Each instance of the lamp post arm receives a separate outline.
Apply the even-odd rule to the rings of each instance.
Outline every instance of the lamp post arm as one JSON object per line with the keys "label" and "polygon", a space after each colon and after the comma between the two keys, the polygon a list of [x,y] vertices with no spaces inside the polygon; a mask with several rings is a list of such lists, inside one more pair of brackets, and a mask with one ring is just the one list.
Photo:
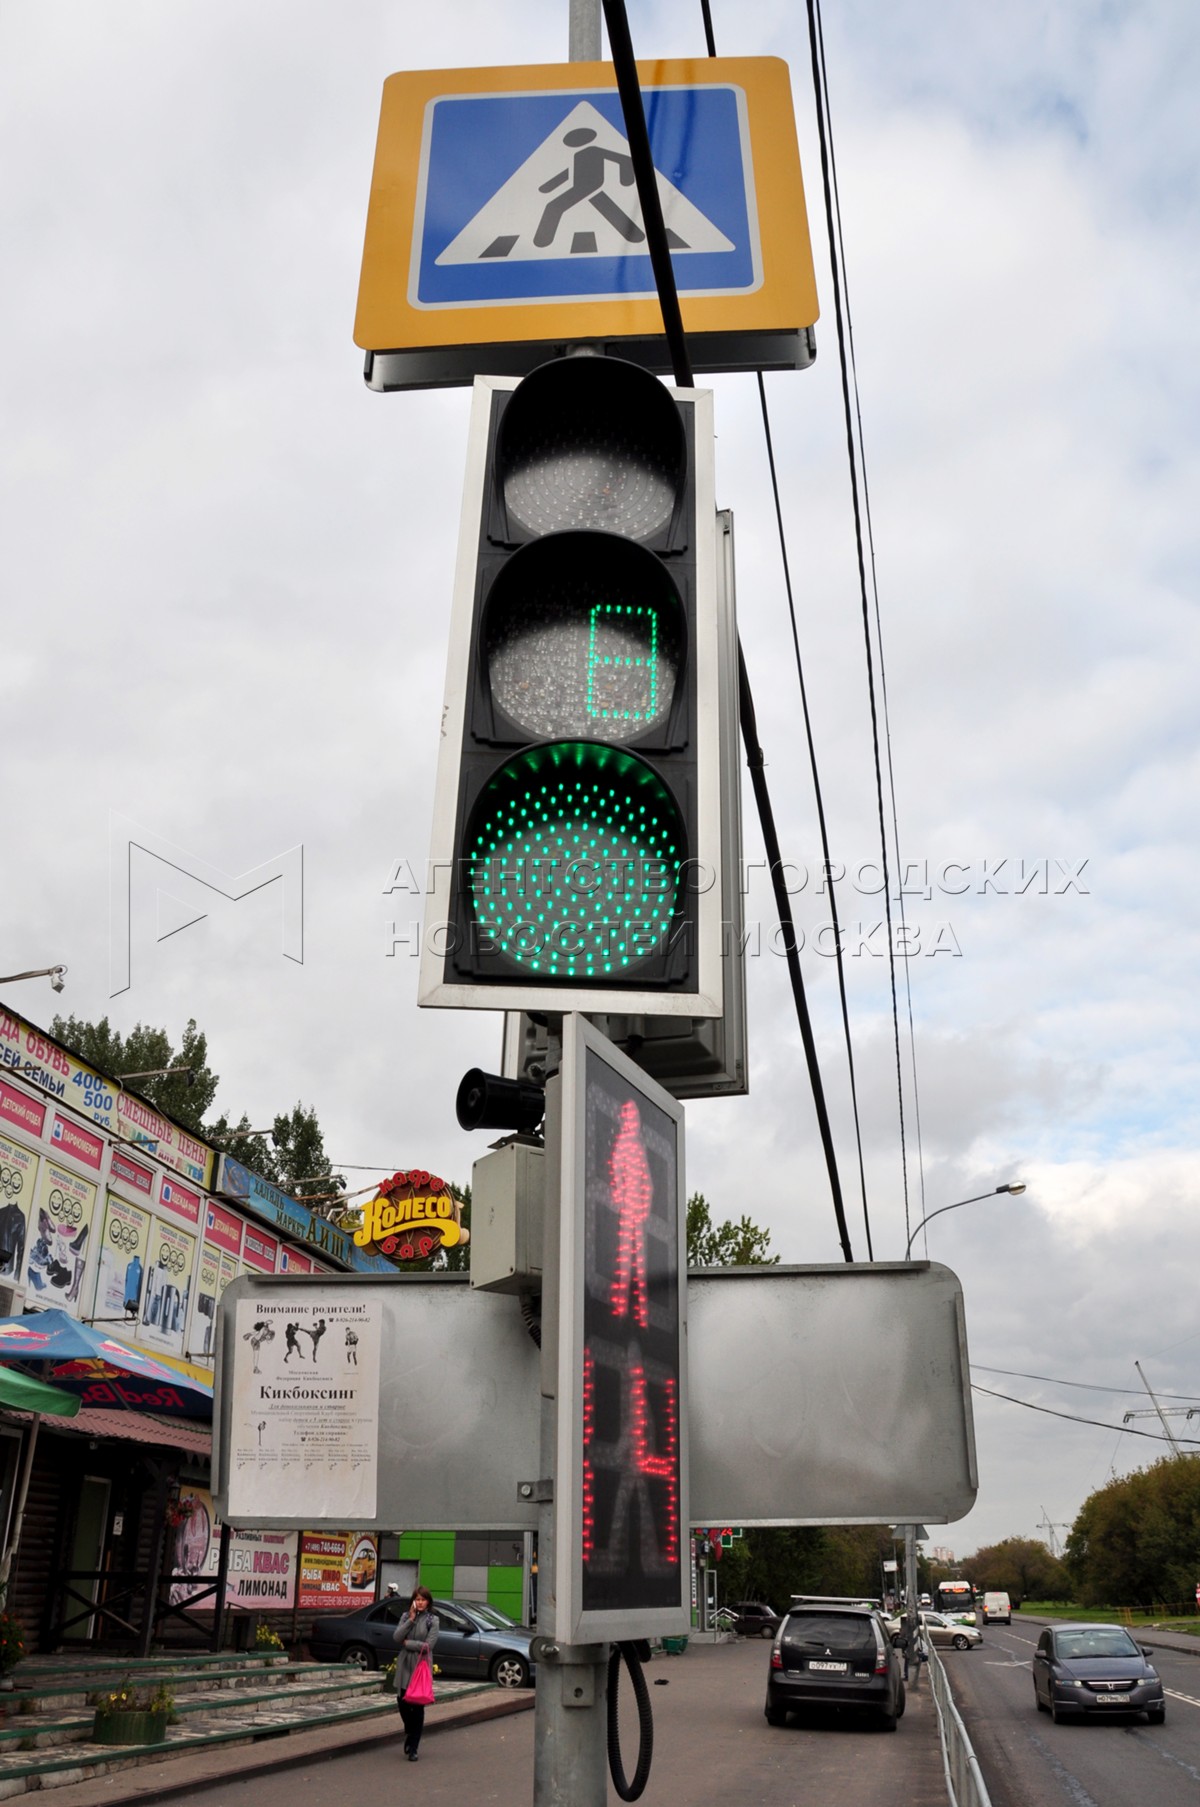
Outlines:
{"label": "lamp post arm", "polygon": [[1008,1190],[1002,1187],[990,1192],[944,1206],[928,1214],[914,1229],[909,1237],[904,1259],[908,1261],[913,1243],[916,1237],[925,1226],[936,1217],[961,1206],[993,1196],[994,1192]]}

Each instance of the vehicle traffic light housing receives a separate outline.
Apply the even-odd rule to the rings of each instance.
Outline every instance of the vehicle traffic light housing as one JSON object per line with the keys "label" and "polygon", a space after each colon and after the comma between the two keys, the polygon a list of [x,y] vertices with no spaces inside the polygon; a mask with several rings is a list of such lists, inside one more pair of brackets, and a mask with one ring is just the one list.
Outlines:
{"label": "vehicle traffic light housing", "polygon": [[722,1009],[721,809],[718,758],[718,653],[711,394],[668,388],[642,368],[610,358],[574,355],[542,366],[521,381],[477,378],[452,623],[419,1002],[436,1006],[719,1016]]}

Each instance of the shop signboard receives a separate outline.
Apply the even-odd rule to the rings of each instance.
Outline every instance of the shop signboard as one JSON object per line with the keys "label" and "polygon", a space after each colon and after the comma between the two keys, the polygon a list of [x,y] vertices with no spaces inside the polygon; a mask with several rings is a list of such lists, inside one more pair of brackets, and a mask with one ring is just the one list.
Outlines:
{"label": "shop signboard", "polygon": [[35,1187],[39,1158],[33,1151],[0,1136],[0,1278],[17,1281],[23,1269],[28,1230],[28,1215]]}
{"label": "shop signboard", "polygon": [[25,1277],[31,1303],[58,1307],[77,1317],[80,1313],[80,1296],[97,1194],[97,1186],[48,1157],[43,1162],[34,1209],[28,1225]]}
{"label": "shop signboard", "polygon": [[[224,1606],[235,1610],[290,1609],[296,1604],[297,1556],[298,1533],[254,1529],[231,1531]],[[187,1487],[181,1494],[174,1511],[173,1573],[193,1576],[205,1582],[215,1582],[219,1571],[220,1528],[210,1491],[202,1487]],[[185,1604],[197,1596],[199,1588],[177,1581],[171,1587],[171,1604]],[[211,1611],[214,1597],[210,1594],[197,1600],[198,1608]]]}
{"label": "shop signboard", "polygon": [[229,1253],[236,1257],[241,1254],[242,1220],[233,1213],[210,1201],[206,1204],[205,1217],[205,1239],[225,1253]]}
{"label": "shop signboard", "polygon": [[313,1270],[313,1262],[309,1256],[293,1248],[285,1246],[280,1251],[278,1270],[282,1273],[296,1273],[311,1274]]}
{"label": "shop signboard", "polygon": [[215,1190],[220,1194],[235,1201],[259,1218],[277,1228],[294,1241],[305,1243],[326,1254],[343,1266],[362,1272],[394,1273],[394,1265],[383,1257],[356,1247],[350,1234],[312,1212],[308,1206],[293,1199],[227,1155],[222,1155],[219,1160]]}
{"label": "shop signboard", "polygon": [[181,1127],[170,1122],[145,1101],[101,1075],[30,1024],[8,1012],[0,1011],[0,1065],[32,1083],[38,1090],[115,1136],[139,1147],[198,1186],[208,1186],[214,1153]]}
{"label": "shop signboard", "polygon": [[103,1160],[105,1145],[104,1138],[87,1129],[62,1113],[55,1113],[51,1131],[51,1140],[58,1153],[98,1172]]}
{"label": "shop signboard", "polygon": [[138,1341],[147,1346],[174,1355],[182,1355],[194,1269],[197,1238],[172,1223],[156,1217],[152,1227]]}
{"label": "shop signboard", "polygon": [[378,1566],[378,1541],[374,1535],[352,1532],[309,1532],[300,1533],[300,1570],[298,1603],[301,1610],[350,1611],[374,1600]]}
{"label": "shop signboard", "polygon": [[252,1226],[246,1225],[243,1236],[243,1259],[247,1268],[266,1273],[274,1273],[277,1269],[279,1245],[277,1239],[267,1235]]}
{"label": "shop signboard", "polygon": [[199,1193],[171,1176],[164,1175],[160,1184],[160,1201],[164,1207],[194,1225],[199,1224],[201,1213],[201,1201]]}
{"label": "shop signboard", "polygon": [[20,1088],[0,1079],[0,1121],[22,1130],[35,1139],[41,1139],[47,1112],[45,1105]]}
{"label": "shop signboard", "polygon": [[110,1185],[122,1187],[142,1199],[149,1200],[152,1195],[154,1186],[154,1175],[152,1170],[128,1156],[122,1148],[113,1147],[108,1178]]}
{"label": "shop signboard", "polygon": [[128,1316],[135,1322],[140,1314],[145,1281],[152,1220],[148,1212],[110,1191],[107,1196],[94,1309],[96,1317],[107,1321]]}

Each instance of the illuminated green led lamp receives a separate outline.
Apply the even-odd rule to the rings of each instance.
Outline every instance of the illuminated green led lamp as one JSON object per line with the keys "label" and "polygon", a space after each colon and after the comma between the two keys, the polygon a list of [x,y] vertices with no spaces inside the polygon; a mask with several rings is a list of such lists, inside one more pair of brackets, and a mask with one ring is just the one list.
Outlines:
{"label": "illuminated green led lamp", "polygon": [[605,980],[622,977],[662,951],[675,918],[686,846],[682,816],[666,785],[646,761],[620,748],[583,741],[559,741],[522,750],[493,775],[474,806],[468,842],[468,893],[480,950],[499,954],[541,980]]}

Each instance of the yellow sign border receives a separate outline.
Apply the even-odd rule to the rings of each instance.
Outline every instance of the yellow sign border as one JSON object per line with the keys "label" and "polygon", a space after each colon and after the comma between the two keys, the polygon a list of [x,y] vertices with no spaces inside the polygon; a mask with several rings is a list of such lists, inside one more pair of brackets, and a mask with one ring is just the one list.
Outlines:
{"label": "yellow sign border", "polygon": [[[457,346],[643,337],[662,333],[661,313],[655,298],[495,303],[429,310],[411,308],[408,297],[424,117],[430,101],[454,95],[616,88],[615,71],[610,63],[594,62],[462,70],[401,72],[385,79],[367,220],[354,340],[361,349],[377,353]],[[680,297],[685,330],[695,333],[787,333],[812,327],[819,313],[788,67],[780,58],[758,57],[667,60],[638,63],[642,87],[734,85],[745,94],[762,262],[762,282],[756,290],[736,296]]]}

